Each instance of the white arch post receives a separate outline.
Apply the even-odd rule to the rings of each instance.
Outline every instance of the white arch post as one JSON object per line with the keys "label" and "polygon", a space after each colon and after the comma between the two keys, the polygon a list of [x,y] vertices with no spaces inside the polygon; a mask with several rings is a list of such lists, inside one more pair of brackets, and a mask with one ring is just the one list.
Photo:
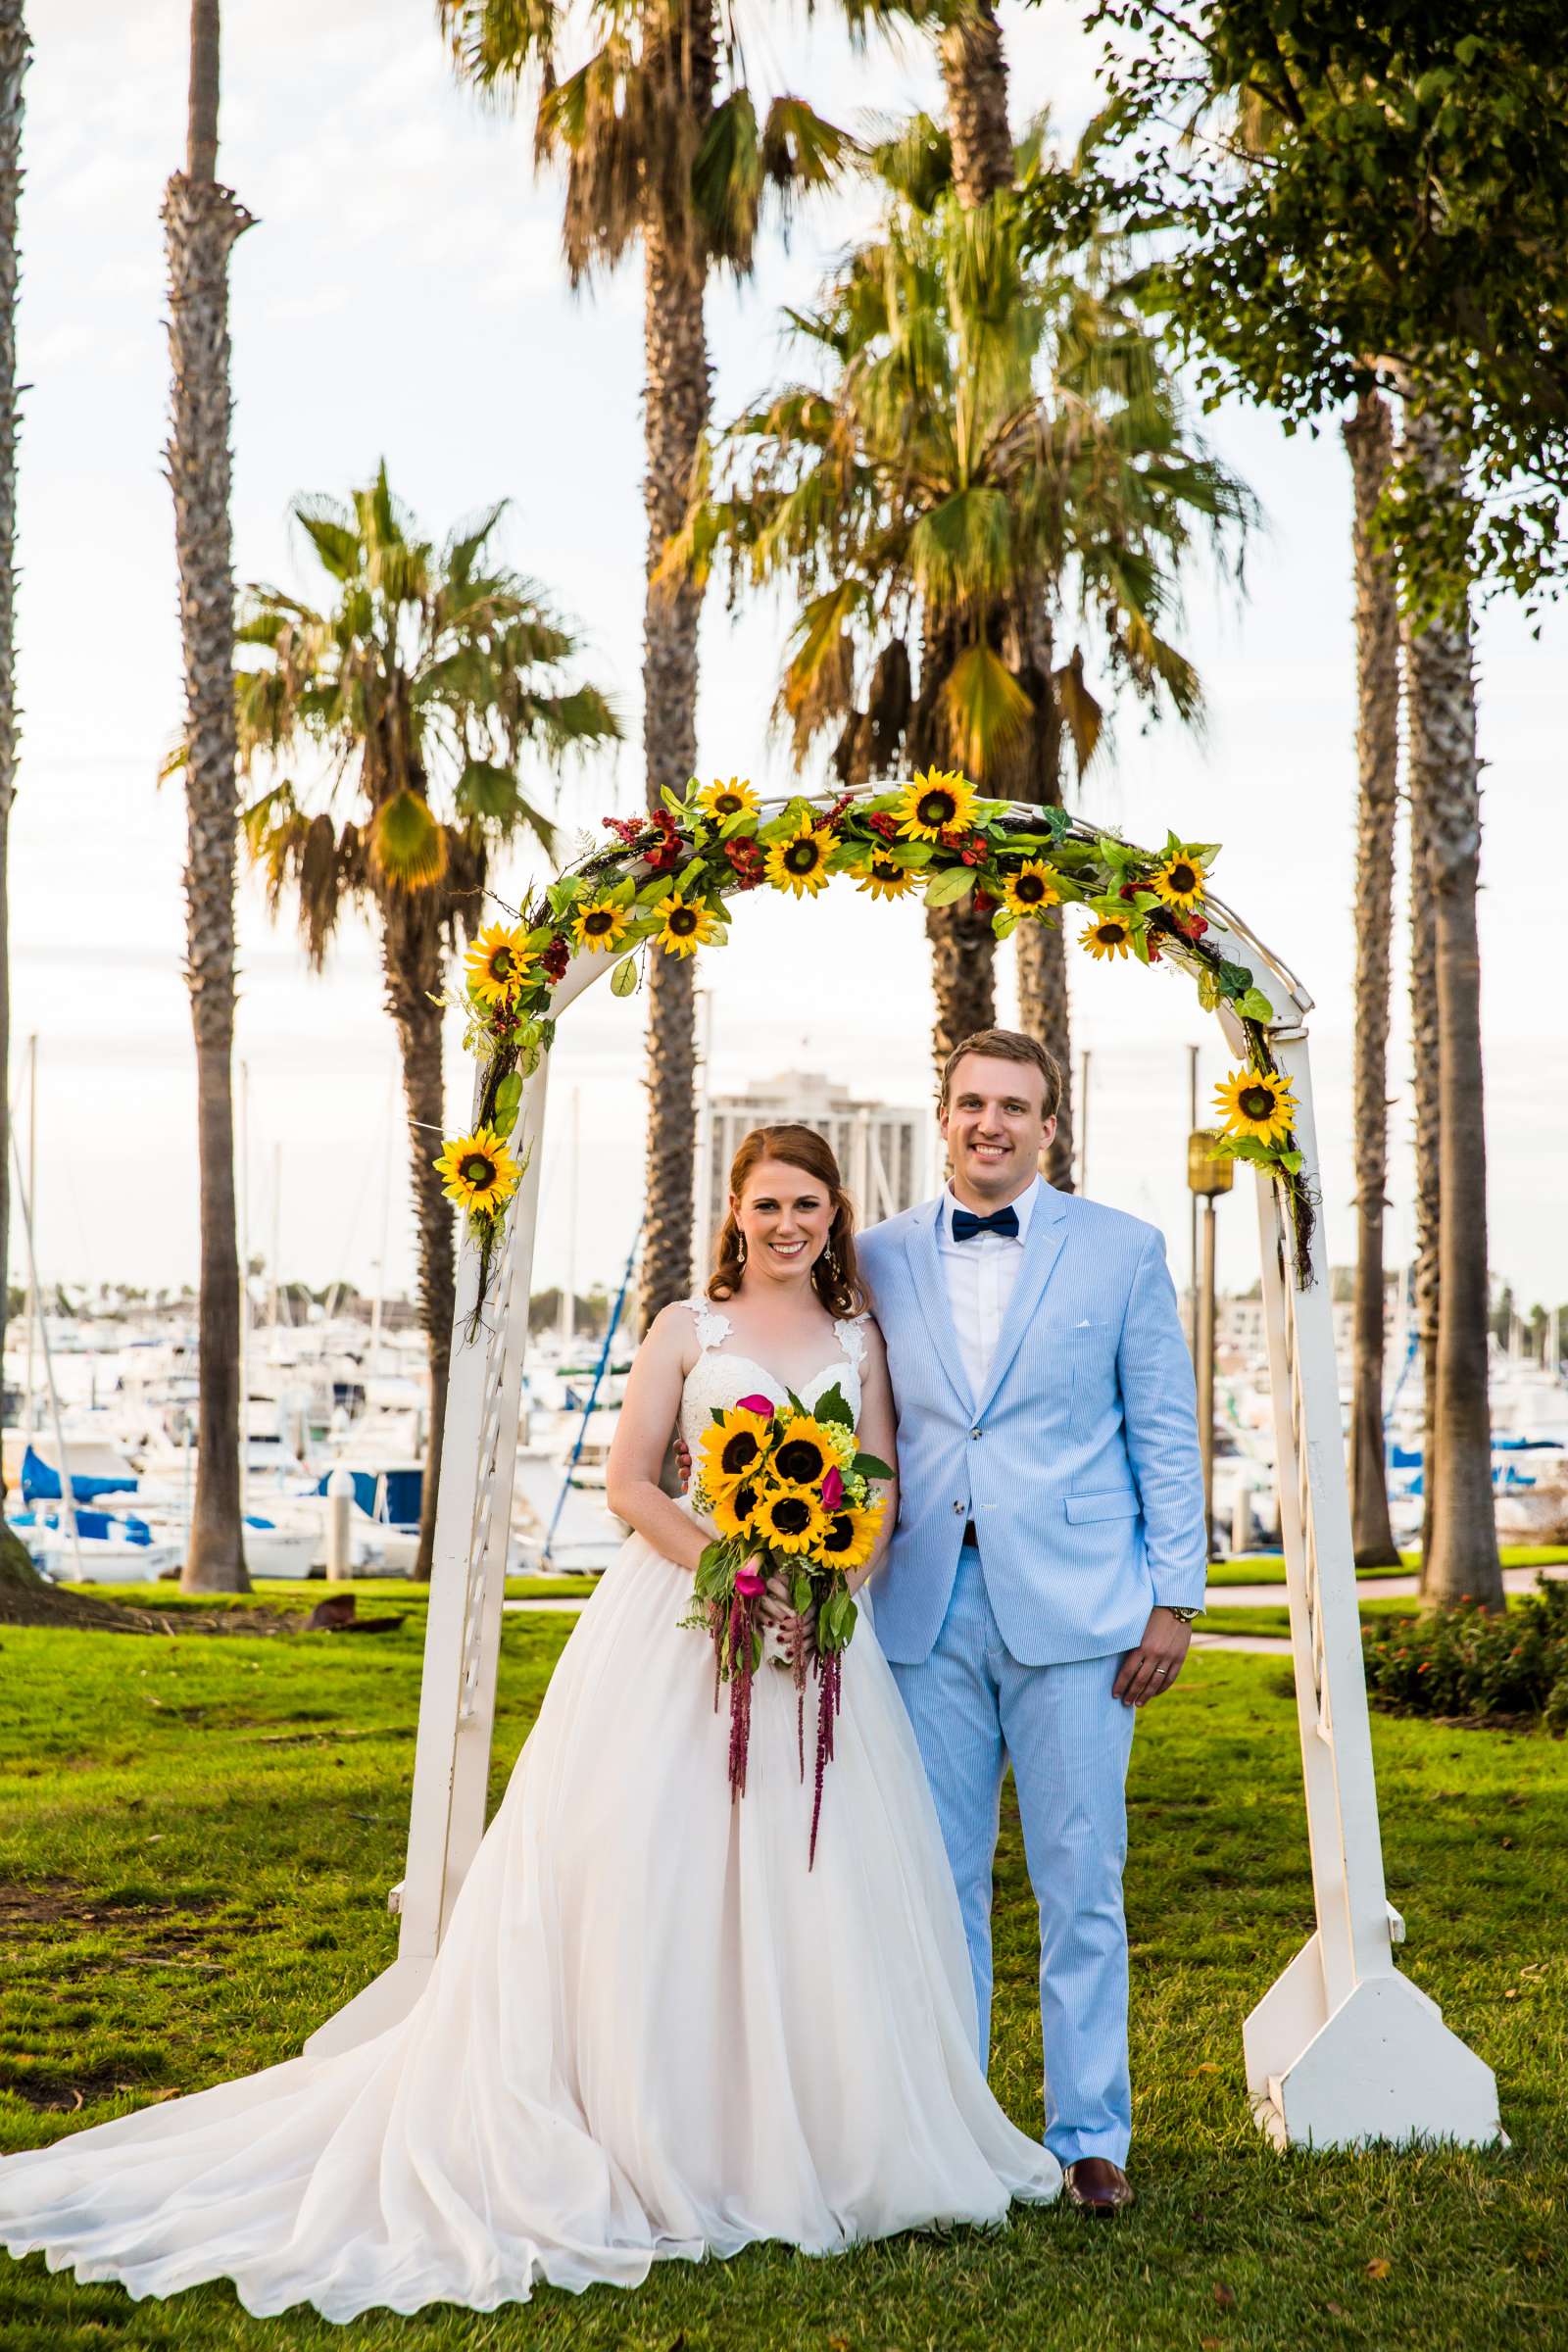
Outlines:
{"label": "white arch post", "polygon": [[[1350,2147],[1433,2137],[1488,2145],[1502,2136],[1493,2072],[1444,2025],[1437,2005],[1395,1967],[1393,1949],[1405,1928],[1387,1902],[1361,1646],[1323,1217],[1312,1236],[1310,1284],[1298,1287],[1295,1243],[1281,1191],[1264,1170],[1256,1172],[1261,1270],[1316,1929],[1243,2024],[1249,2089],[1257,2123],[1282,2146]],[[346,2047],[393,2025],[419,1996],[483,1832],[548,1077],[548,1055],[524,1088],[518,1130],[528,1159],[480,1324],[469,1339],[478,1283],[478,1250],[466,1235],[461,1256],[406,1872],[388,1899],[401,1924],[397,1960],[308,2040],[312,2055]],[[1322,1195],[1305,1023],[1312,1002],[1296,978],[1218,902],[1206,901],[1210,943],[1271,1000],[1270,1045],[1295,1093],[1302,1176],[1315,1200]],[[557,1017],[612,960],[577,956],[551,1004]],[[1222,1004],[1227,1042],[1245,1059],[1245,1031]]]}

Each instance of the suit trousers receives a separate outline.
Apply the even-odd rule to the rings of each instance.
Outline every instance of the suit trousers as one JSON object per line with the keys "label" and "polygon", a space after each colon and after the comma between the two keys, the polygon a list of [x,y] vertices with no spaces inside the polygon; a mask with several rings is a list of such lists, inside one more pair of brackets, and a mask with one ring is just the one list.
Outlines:
{"label": "suit trousers", "polygon": [[1020,1664],[1005,1648],[990,1604],[978,1549],[964,1545],[947,1617],[926,1661],[893,1666],[920,1749],[958,1892],[974,1979],[981,2067],[988,2067],[992,1978],[992,1883],[1004,1773],[1011,1764],[1041,1936],[1040,1989],[1045,2074],[1045,2143],[1063,2165],[1094,2155],[1124,2165],[1130,2141],[1131,2110],[1127,2040],[1128,1964],[1121,1883],[1126,1849],[1125,1783],[1136,1712],[1110,1694],[1123,1653],[1040,1667]]}

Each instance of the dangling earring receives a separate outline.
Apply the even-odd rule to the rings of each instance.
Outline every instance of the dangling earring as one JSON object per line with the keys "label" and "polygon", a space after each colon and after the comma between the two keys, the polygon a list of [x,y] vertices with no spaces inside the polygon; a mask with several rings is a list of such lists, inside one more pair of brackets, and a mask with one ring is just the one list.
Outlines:
{"label": "dangling earring", "polygon": [[744,1268],[747,1261],[748,1251],[748,1246],[745,1234],[742,1230],[737,1237],[737,1262],[739,1267]]}

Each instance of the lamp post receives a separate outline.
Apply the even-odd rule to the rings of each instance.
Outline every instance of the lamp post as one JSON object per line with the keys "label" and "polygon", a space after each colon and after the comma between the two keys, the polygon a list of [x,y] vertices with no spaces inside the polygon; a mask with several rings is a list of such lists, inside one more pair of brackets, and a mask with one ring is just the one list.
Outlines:
{"label": "lamp post", "polygon": [[1204,1495],[1205,1543],[1212,1543],[1213,1508],[1215,1308],[1215,1200],[1233,1189],[1234,1160],[1213,1153],[1221,1131],[1196,1128],[1190,1133],[1188,1149],[1188,1185],[1196,1202],[1202,1201],[1200,1253],[1194,1301],[1194,1349]]}

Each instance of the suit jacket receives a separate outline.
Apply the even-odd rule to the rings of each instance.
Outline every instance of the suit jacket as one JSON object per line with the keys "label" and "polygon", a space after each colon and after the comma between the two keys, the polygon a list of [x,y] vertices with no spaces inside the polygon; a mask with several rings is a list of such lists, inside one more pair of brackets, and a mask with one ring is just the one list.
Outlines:
{"label": "suit jacket", "polygon": [[890,1549],[873,1583],[878,1642],[894,1663],[917,1664],[929,1655],[949,1606],[966,1522],[974,1521],[991,1606],[1006,1647],[1022,1664],[1043,1665],[1119,1652],[1137,1644],[1153,1604],[1202,1605],[1207,1551],[1193,1373],[1159,1230],[1132,1216],[1043,1184],[983,1392],[972,1395],[955,1332],[935,1232],[941,1201],[927,1201],[863,1233],[859,1257],[886,1342],[899,1422],[900,1515]]}

